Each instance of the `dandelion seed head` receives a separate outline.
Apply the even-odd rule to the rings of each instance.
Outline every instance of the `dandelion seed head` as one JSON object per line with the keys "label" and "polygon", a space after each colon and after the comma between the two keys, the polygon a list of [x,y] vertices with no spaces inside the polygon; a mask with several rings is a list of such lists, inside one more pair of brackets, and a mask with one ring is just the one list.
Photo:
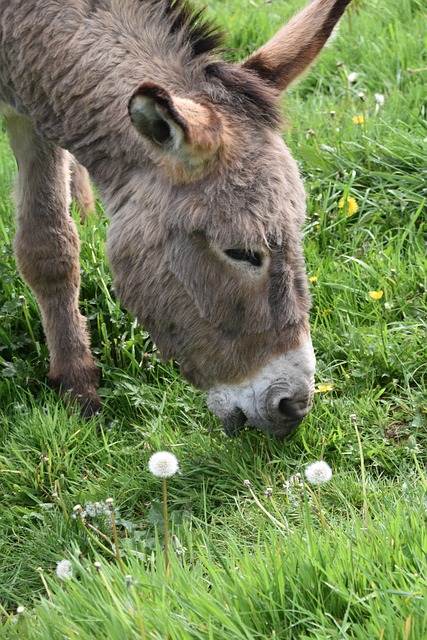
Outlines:
{"label": "dandelion seed head", "polygon": [[114,499],[112,498],[107,498],[105,501],[106,507],[110,513],[114,512]]}
{"label": "dandelion seed head", "polygon": [[154,476],[159,477],[166,478],[172,476],[177,472],[179,468],[177,459],[175,455],[169,452],[165,451],[161,451],[152,455],[149,460],[148,464],[149,470]]}
{"label": "dandelion seed head", "polygon": [[110,511],[107,505],[103,503],[99,502],[87,502],[84,506],[84,511],[89,517],[94,518],[101,518],[105,517],[109,515]]}
{"label": "dandelion seed head", "polygon": [[80,504],[73,506],[73,512],[71,516],[74,519],[80,518],[84,520],[86,516],[86,512]]}
{"label": "dandelion seed head", "polygon": [[295,507],[299,505],[301,501],[302,493],[301,495],[302,482],[302,478],[299,472],[289,478],[283,485],[285,491],[290,504],[291,504]]}
{"label": "dandelion seed head", "polygon": [[350,72],[352,73],[348,74],[347,79],[350,84],[354,84],[356,81],[358,77],[358,73],[356,72]]}
{"label": "dandelion seed head", "polygon": [[63,559],[57,563],[56,569],[56,573],[58,577],[62,580],[68,580],[72,578],[73,573],[72,566],[69,560]]}
{"label": "dandelion seed head", "polygon": [[18,606],[16,610],[16,614],[18,615],[22,614],[25,610],[25,607],[23,606]]}
{"label": "dandelion seed head", "polygon": [[324,461],[317,461],[307,466],[305,470],[305,476],[307,481],[311,484],[315,484],[320,485],[325,483],[329,481],[332,477],[332,471],[329,465]]}
{"label": "dandelion seed head", "polygon": [[385,97],[383,94],[377,93],[375,95],[375,100],[378,106],[383,106],[385,101]]}

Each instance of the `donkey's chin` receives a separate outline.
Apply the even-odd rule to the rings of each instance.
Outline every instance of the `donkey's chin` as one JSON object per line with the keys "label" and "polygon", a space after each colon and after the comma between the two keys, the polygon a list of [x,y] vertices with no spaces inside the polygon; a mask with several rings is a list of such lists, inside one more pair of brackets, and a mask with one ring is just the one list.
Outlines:
{"label": "donkey's chin", "polygon": [[271,428],[268,430],[268,434],[280,440],[287,438],[294,430],[297,427],[303,422],[303,418],[279,425],[275,428]]}

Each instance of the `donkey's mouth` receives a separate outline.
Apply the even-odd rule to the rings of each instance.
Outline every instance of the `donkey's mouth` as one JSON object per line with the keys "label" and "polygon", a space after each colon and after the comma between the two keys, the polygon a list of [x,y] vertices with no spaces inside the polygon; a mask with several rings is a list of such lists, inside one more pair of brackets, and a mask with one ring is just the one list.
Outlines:
{"label": "donkey's mouth", "polygon": [[239,432],[243,427],[247,421],[247,418],[244,412],[237,406],[232,412],[225,417],[221,417],[221,421],[225,432],[227,436],[237,436]]}
{"label": "donkey's mouth", "polygon": [[282,422],[276,425],[271,423],[267,428],[265,424],[257,424],[257,420],[251,420],[239,407],[235,407],[226,417],[222,416],[221,421],[225,432],[227,436],[234,437],[238,435],[240,430],[246,425],[250,427],[258,428],[276,438],[280,440],[284,439],[302,422],[303,418],[299,418],[291,421]]}

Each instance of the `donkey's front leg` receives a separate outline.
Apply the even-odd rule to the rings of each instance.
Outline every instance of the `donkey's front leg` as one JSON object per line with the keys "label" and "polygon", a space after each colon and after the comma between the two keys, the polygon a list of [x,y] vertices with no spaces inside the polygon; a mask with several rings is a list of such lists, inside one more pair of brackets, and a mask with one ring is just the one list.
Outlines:
{"label": "donkey's front leg", "polygon": [[100,401],[96,391],[99,381],[99,373],[91,353],[85,318],[79,313],[78,300],[80,283],[79,264],[79,240],[75,225],[69,213],[70,199],[70,154],[40,137],[35,131],[30,121],[15,115],[7,118],[6,123],[12,148],[18,163],[18,184],[17,188],[18,224],[14,245],[17,264],[21,275],[33,290],[41,310],[44,329],[50,353],[50,381],[72,399],[77,399],[86,413],[94,413],[100,409]]}

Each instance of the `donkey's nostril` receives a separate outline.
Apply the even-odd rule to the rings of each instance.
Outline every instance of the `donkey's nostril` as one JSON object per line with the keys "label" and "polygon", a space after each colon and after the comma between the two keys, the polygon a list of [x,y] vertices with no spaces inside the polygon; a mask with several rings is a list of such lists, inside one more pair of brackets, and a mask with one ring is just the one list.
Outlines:
{"label": "donkey's nostril", "polygon": [[286,398],[282,398],[279,402],[278,406],[278,410],[280,414],[283,418],[294,420],[301,417],[301,410],[298,406],[292,399]]}

